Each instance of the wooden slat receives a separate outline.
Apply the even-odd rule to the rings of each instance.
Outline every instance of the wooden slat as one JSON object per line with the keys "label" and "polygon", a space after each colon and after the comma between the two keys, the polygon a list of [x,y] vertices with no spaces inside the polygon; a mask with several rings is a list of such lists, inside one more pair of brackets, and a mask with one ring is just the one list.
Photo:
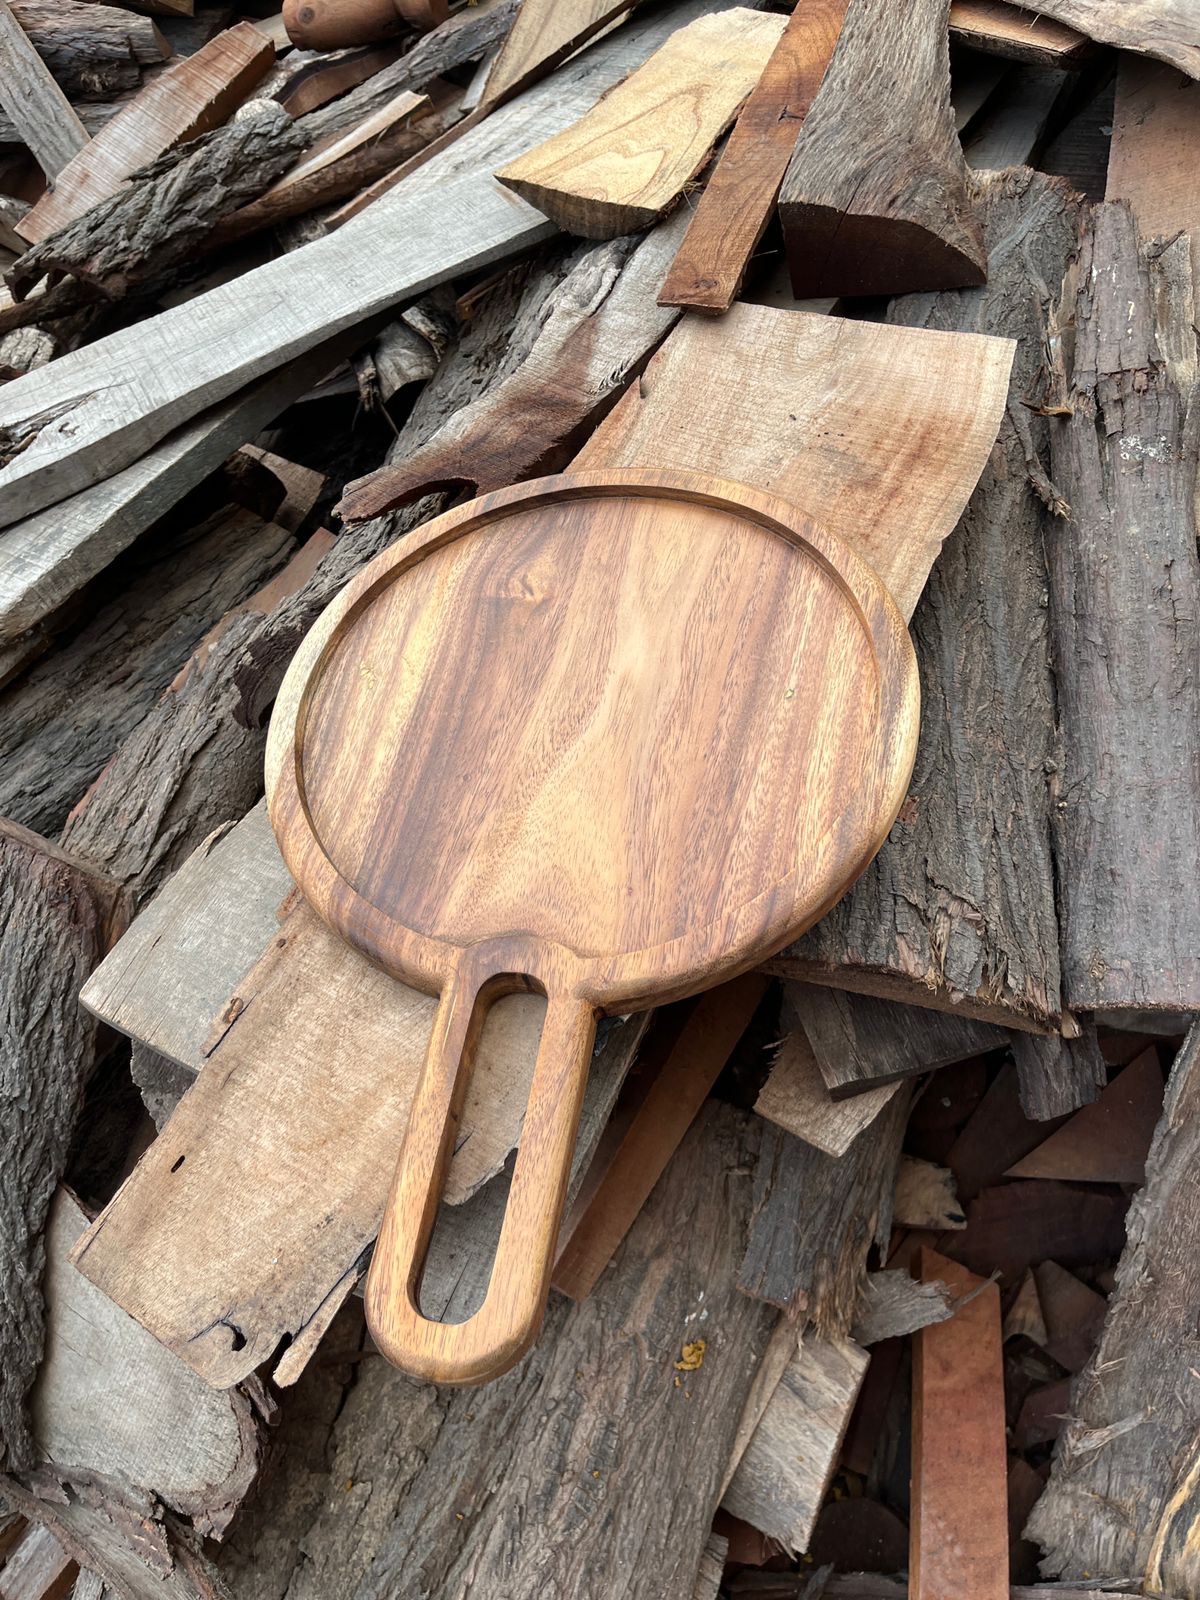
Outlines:
{"label": "wooden slat", "polygon": [[37,243],[113,193],[134,172],[177,145],[223,124],[274,63],[274,48],[247,22],[224,31],[193,55],[182,59],[156,77],[57,175],[53,188],[19,222],[16,229],[28,243]]}
{"label": "wooden slat", "polygon": [[1125,53],[1119,59],[1107,179],[1106,199],[1125,199],[1131,205],[1143,238],[1183,231],[1192,238],[1193,274],[1200,276],[1200,185],[1196,180],[1200,157],[1200,85],[1171,67]]}
{"label": "wooden slat", "polygon": [[587,1297],[628,1232],[749,1023],[769,984],[761,974],[749,973],[701,996],[622,1140],[605,1165],[602,1175],[590,1170],[574,1214],[566,1219],[552,1285],[573,1300]]}
{"label": "wooden slat", "polygon": [[949,23],[951,37],[975,49],[1044,66],[1066,68],[1075,66],[1093,50],[1092,41],[1076,30],[1037,12],[1024,11],[1001,0],[951,0]]}
{"label": "wooden slat", "polygon": [[27,144],[48,178],[55,179],[89,143],[88,133],[18,21],[6,0],[0,0],[0,105],[12,120],[17,135]]}
{"label": "wooden slat", "polygon": [[963,144],[966,160],[973,169],[1001,170],[1010,166],[1033,165],[1038,154],[1048,125],[1057,105],[1068,96],[1073,86],[1072,80],[1055,68],[1027,65],[1017,67],[996,92]]}
{"label": "wooden slat", "polygon": [[545,86],[491,116],[343,229],[129,328],[110,335],[0,389],[0,440],[25,445],[0,471],[0,523],[16,521],[125,466],[189,418],[319,342],[436,283],[505,258],[551,235],[553,225],[493,180],[491,170],[557,129],[570,124],[697,10],[702,0],[687,0],[600,43]]}
{"label": "wooden slat", "polygon": [[901,1086],[898,1080],[835,1102],[830,1096],[811,1045],[799,1021],[795,1019],[780,1045],[767,1080],[753,1108],[760,1115],[819,1150],[836,1157],[845,1154],[857,1136],[872,1123]]}
{"label": "wooden slat", "polygon": [[509,98],[538,75],[564,59],[613,19],[630,10],[637,0],[577,0],[566,6],[558,0],[523,0],[518,13],[491,67],[480,103],[480,110],[489,110]]}
{"label": "wooden slat", "polygon": [[1200,38],[1193,0],[1015,0],[1019,6],[1076,29],[1097,42],[1144,54],[1171,64],[1194,79],[1200,77]]}
{"label": "wooden slat", "polygon": [[849,0],[800,0],[759,80],[745,104],[695,208],[691,222],[659,297],[660,303],[723,313],[737,296],[748,264],[770,219],[798,129],[817,94],[837,42]]}
{"label": "wooden slat", "polygon": [[567,231],[593,238],[612,238],[650,225],[673,203],[703,165],[716,142],[758,80],[785,27],[783,18],[739,8],[700,19],[677,32],[640,68],[577,123],[497,170],[498,178]]}
{"label": "wooden slat", "polygon": [[1009,1600],[1005,1419],[999,1290],[925,1247],[919,1253],[919,1278],[948,1284],[960,1296],[971,1295],[948,1320],[916,1332],[913,1347],[913,1470],[910,1542],[910,1594],[914,1600]]}

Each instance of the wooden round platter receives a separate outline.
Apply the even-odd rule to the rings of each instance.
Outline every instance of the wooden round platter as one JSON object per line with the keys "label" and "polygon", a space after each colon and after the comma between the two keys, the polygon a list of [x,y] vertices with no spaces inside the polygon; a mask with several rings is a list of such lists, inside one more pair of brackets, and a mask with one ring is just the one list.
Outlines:
{"label": "wooden round platter", "polygon": [[[367,1285],[368,1320],[381,1351],[403,1369],[439,1382],[479,1382],[503,1372],[527,1350],[540,1326],[597,1018],[681,998],[754,966],[808,928],[840,897],[878,850],[905,796],[918,736],[918,675],[905,623],[878,577],[849,549],[787,503],[736,484],[681,473],[564,474],[486,496],[444,514],[373,560],[319,618],[285,676],[266,752],[269,811],[286,862],[306,896],[335,931],[392,974],[441,998]],[[462,1325],[432,1323],[418,1309],[419,1280],[483,1016],[495,997],[522,987],[546,994],[547,1012],[491,1282],[482,1308]]]}

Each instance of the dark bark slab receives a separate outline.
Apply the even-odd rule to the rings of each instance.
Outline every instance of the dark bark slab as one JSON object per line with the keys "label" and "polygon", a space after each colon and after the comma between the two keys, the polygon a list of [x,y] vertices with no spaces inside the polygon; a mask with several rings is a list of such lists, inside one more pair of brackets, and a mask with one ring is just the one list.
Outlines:
{"label": "dark bark slab", "polygon": [[1175,1062],[1148,1162],[1146,1183],[1128,1211],[1128,1241],[1116,1272],[1116,1286],[1096,1351],[1072,1389],[1069,1419],[1056,1446],[1048,1488],[1032,1514],[1028,1532],[1044,1548],[1043,1572],[1070,1577],[1095,1572],[1144,1581],[1147,1592],[1181,1595],[1195,1594],[1200,1577],[1196,1532],[1200,1511],[1200,1404],[1197,1264],[1200,1260],[1200,1192],[1195,1181],[1200,1159],[1200,1030],[1194,1028]]}
{"label": "dark bark slab", "polygon": [[990,266],[985,288],[904,299],[892,307],[891,319],[909,325],[1003,334],[1018,340],[1009,404],[992,457],[960,523],[943,548],[911,623],[921,671],[922,709],[920,743],[909,796],[880,854],[837,908],[771,966],[783,974],[909,1000],[924,991],[931,1006],[1021,1027],[1053,1024],[1060,1012],[1058,938],[1051,846],[1051,776],[1057,761],[1054,690],[1049,663],[1044,546],[1059,502],[1042,464],[1048,456],[1047,424],[1022,405],[1039,376],[1049,311],[1078,239],[1080,204],[1064,185],[1023,169],[978,178]]}
{"label": "dark bark slab", "polygon": [[44,1230],[51,1200],[64,1167],[84,1086],[101,1049],[99,1025],[77,1005],[78,990],[128,919],[128,902],[117,888],[32,833],[13,824],[0,821],[0,1111],[0,1465],[10,1470],[29,1466],[36,1457],[25,1406],[43,1351],[42,1276],[45,1264]]}
{"label": "dark bark slab", "polygon": [[1017,1069],[1021,1105],[1027,1117],[1041,1122],[1062,1116],[1096,1100],[1107,1082],[1107,1069],[1098,1043],[1095,1022],[1085,1018],[1079,1038],[1066,1039],[1060,1035],[1040,1036],[1010,1030],[1009,1039]]}
{"label": "dark bark slab", "polygon": [[1077,273],[1064,290],[1064,319],[1074,324],[1074,360],[1061,401],[1069,412],[1052,420],[1053,470],[1071,511],[1049,537],[1050,605],[1063,749],[1056,810],[1057,867],[1062,900],[1064,1000],[1077,1010],[1200,1010],[1200,900],[1181,889],[1180,874],[1200,857],[1200,562],[1197,558],[1194,499],[1200,438],[1191,401],[1197,354],[1188,238],[1140,250],[1134,217],[1124,202],[1097,207],[1085,236]]}
{"label": "dark bark slab", "polygon": [[84,102],[105,100],[123,91],[136,89],[141,81],[141,67],[159,64],[172,50],[151,17],[138,15],[112,4],[89,4],[87,0],[13,0],[12,11],[55,79],[70,99]]}

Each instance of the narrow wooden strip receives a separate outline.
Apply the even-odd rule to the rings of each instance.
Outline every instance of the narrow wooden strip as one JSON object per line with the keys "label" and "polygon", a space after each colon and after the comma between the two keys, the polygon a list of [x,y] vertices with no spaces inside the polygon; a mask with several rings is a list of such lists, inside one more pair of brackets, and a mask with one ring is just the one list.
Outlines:
{"label": "narrow wooden strip", "polygon": [[785,26],[782,18],[740,8],[699,19],[675,33],[650,60],[574,125],[497,170],[496,177],[566,230],[593,238],[612,238],[649,225],[661,215],[702,167],[714,145],[758,80]]}
{"label": "narrow wooden strip", "polygon": [[923,1328],[915,1334],[913,1350],[913,1483],[910,1543],[910,1593],[914,1600],[1009,1600],[1005,1420],[999,1290],[932,1250],[921,1248],[916,1275],[924,1282],[940,1281],[965,1298],[950,1320]]}
{"label": "narrow wooden strip", "polygon": [[951,37],[975,49],[1044,66],[1070,68],[1080,63],[1094,48],[1087,36],[1038,12],[1025,11],[1002,0],[951,0],[949,23]]}
{"label": "narrow wooden strip", "polygon": [[16,134],[27,144],[48,178],[56,179],[89,144],[89,135],[6,0],[0,0],[0,105],[12,120]]}
{"label": "narrow wooden strip", "polygon": [[53,189],[18,223],[18,232],[31,244],[39,242],[115,191],[130,175],[170,149],[223,123],[267,72],[274,60],[274,48],[247,22],[224,31],[190,57],[184,58],[149,83],[57,176]]}
{"label": "narrow wooden strip", "polygon": [[1105,198],[1129,201],[1144,239],[1184,231],[1192,238],[1193,280],[1200,280],[1200,187],[1195,180],[1200,157],[1200,85],[1168,66],[1127,53],[1119,58]]}
{"label": "narrow wooden strip", "polygon": [[551,69],[621,13],[631,9],[630,0],[578,0],[566,7],[557,0],[523,0],[491,67],[480,103],[480,110],[488,110],[505,101],[543,72]]}
{"label": "narrow wooden strip", "polygon": [[787,26],[743,108],[692,215],[691,222],[659,295],[659,303],[717,312],[726,311],[739,292],[746,268],[771,216],[799,128],[814,101],[837,42],[849,0],[798,0]]}
{"label": "narrow wooden strip", "polygon": [[1191,0],[1014,0],[1024,11],[1032,11],[1074,28],[1097,42],[1144,54],[1172,64],[1192,78],[1200,78],[1200,33],[1197,29],[1195,10]]}
{"label": "narrow wooden strip", "polygon": [[767,988],[768,979],[752,972],[702,995],[599,1182],[589,1173],[586,1203],[578,1214],[567,1219],[552,1281],[553,1286],[573,1300],[589,1295],[640,1211],[750,1021]]}

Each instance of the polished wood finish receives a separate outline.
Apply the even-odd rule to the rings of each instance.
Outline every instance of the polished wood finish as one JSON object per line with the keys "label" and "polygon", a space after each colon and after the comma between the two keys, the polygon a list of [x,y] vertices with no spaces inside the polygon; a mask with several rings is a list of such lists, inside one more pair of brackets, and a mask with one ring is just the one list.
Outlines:
{"label": "polished wood finish", "polygon": [[737,296],[749,261],[769,221],[800,127],[819,90],[841,30],[850,0],[800,0],[760,79],[746,103],[696,207],[687,232],[659,296],[659,304],[689,307],[716,313],[726,311]]}
{"label": "polished wood finish", "polygon": [[765,68],[785,26],[783,18],[738,7],[701,17],[675,33],[642,67],[603,99],[580,121],[496,171],[496,177],[566,231],[605,240],[649,226],[672,205],[704,165],[716,141],[733,120]]}
{"label": "polished wood finish", "polygon": [[912,0],[902,8],[887,0],[853,0],[816,100],[802,127],[781,188],[779,208],[795,296],[889,294],[981,285],[986,279],[986,256],[980,223],[974,212],[950,100],[947,0]]}
{"label": "polished wood finish", "polygon": [[999,1289],[924,1246],[918,1251],[916,1276],[923,1282],[940,1281],[965,1298],[951,1319],[918,1330],[913,1340],[912,1509],[910,1528],[910,1595],[916,1600],[1009,1600],[1005,1419]]}
{"label": "polished wood finish", "polygon": [[414,28],[425,32],[445,21],[449,15],[449,0],[284,0],[282,15],[288,38],[300,48],[322,52],[377,43]]}
{"label": "polished wood finish", "polygon": [[[481,1381],[507,1368],[529,1347],[540,1321],[596,1017],[682,997],[746,969],[821,915],[876,852],[902,801],[914,756],[917,696],[914,659],[901,615],[873,572],[791,506],[746,488],[685,475],[574,474],[489,496],[446,514],[375,560],[326,611],[301,648],[280,693],[267,750],[268,803],[282,851],[298,883],[329,924],[395,976],[443,995],[368,1284],[368,1314],[382,1351],[406,1369],[439,1381]],[[547,1016],[489,1297],[475,1319],[454,1328],[426,1322],[416,1304],[417,1286],[483,1010],[495,995],[526,987],[547,994]]]}

